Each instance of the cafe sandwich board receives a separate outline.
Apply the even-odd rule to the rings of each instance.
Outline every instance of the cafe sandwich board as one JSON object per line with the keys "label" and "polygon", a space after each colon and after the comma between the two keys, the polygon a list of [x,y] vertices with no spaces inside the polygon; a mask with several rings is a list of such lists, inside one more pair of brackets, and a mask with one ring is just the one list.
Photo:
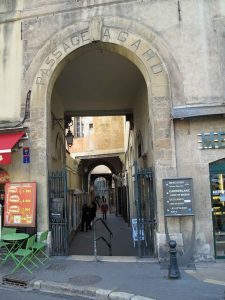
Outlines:
{"label": "cafe sandwich board", "polygon": [[35,227],[36,219],[36,182],[16,182],[18,183],[7,182],[5,185],[5,192],[4,215],[4,226],[10,226],[31,227]]}

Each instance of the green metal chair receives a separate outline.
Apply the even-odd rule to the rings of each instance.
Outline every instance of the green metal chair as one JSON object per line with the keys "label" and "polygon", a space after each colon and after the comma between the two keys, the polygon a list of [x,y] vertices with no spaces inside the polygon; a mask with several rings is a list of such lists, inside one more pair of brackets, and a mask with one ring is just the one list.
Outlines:
{"label": "green metal chair", "polygon": [[[8,246],[10,246],[10,243],[6,242],[1,239],[0,240],[0,251],[2,263],[4,262],[4,256],[6,256],[9,250]],[[12,227],[3,227],[1,232],[1,236],[5,234],[8,234],[16,232],[16,228]]]}
{"label": "green metal chair", "polygon": [[[11,273],[13,273],[17,270],[22,267],[25,269],[30,273],[32,273],[32,269],[33,271],[34,267],[38,267],[38,266],[33,260],[34,253],[32,249],[33,246],[35,241],[35,235],[34,235],[27,239],[26,248],[24,249],[18,249],[15,253],[14,252],[12,257],[16,265],[12,271]],[[32,268],[28,265],[32,264]]]}
{"label": "green metal chair", "polygon": [[33,253],[33,254],[37,261],[41,263],[41,264],[45,264],[43,263],[50,258],[49,257],[44,251],[46,247],[48,234],[48,230],[45,231],[41,233],[38,241],[34,242],[34,244],[32,248],[34,252]]}
{"label": "green metal chair", "polygon": [[8,250],[7,246],[10,244],[7,242],[3,242],[5,241],[0,240],[0,250],[1,264],[4,260],[4,258],[7,254]]}

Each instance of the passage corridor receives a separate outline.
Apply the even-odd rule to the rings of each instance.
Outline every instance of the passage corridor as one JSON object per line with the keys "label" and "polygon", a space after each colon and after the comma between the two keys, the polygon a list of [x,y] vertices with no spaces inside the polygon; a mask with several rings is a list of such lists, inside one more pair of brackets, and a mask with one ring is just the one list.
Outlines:
{"label": "passage corridor", "polygon": [[[132,228],[120,217],[118,217],[113,214],[108,214],[107,218],[106,223],[113,235],[112,240],[112,256],[137,256],[137,243],[135,249],[132,238]],[[72,255],[94,255],[94,229],[84,232],[79,231],[75,236],[70,245],[69,254]],[[100,239],[97,243],[97,256],[108,256],[109,252],[108,248],[105,243]],[[98,220],[96,227],[96,231],[97,237],[104,236],[107,241],[109,240],[109,234],[103,224]],[[97,218],[101,217],[101,214],[97,213]]]}

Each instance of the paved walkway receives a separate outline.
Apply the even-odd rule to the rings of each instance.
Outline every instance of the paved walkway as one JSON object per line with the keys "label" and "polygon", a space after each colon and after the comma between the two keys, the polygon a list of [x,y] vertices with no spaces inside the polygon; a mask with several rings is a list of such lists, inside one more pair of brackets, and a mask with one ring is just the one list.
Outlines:
{"label": "paved walkway", "polygon": [[[149,299],[186,300],[217,300],[225,299],[225,260],[219,260],[213,263],[205,263],[197,264],[191,269],[180,268],[181,275],[180,279],[168,279],[168,267],[162,267],[157,260],[153,258],[145,259],[137,259],[136,254],[136,250],[133,246],[131,230],[121,218],[117,218],[110,216],[107,221],[114,235],[113,256],[97,256],[97,262],[93,254],[93,230],[86,233],[79,232],[72,244],[70,251],[79,255],[71,255],[67,257],[51,257],[47,264],[34,270],[32,276],[25,271],[21,270],[13,275],[9,275],[14,265],[0,266],[0,282],[11,284],[23,284],[30,288],[48,292],[71,295],[81,295],[100,300],[145,300]],[[100,247],[99,251],[99,255],[105,255],[105,249]]]}
{"label": "paved walkway", "polygon": [[[137,246],[135,249],[133,245],[132,234],[132,230],[122,218],[123,217],[117,217],[113,214],[108,214],[106,222],[107,225],[110,229],[113,235],[112,240],[112,256],[137,256]],[[75,236],[70,246],[70,255],[94,255],[94,233],[92,229],[87,232],[83,232],[79,231]],[[103,236],[109,241],[109,234],[101,222],[96,222],[96,229],[97,237]],[[98,255],[105,256],[109,255],[109,250],[105,243],[101,240],[99,240],[97,250],[98,248]],[[102,216],[98,212],[97,218]]]}
{"label": "paved walkway", "polygon": [[68,257],[55,257],[50,259],[48,263],[44,266],[35,270],[31,276],[22,270],[16,274],[9,276],[9,266],[5,266],[0,269],[1,280],[2,282],[7,278],[11,282],[26,282],[30,288],[46,292],[51,292],[70,295],[84,295],[88,297],[103,300],[126,300],[130,299],[135,300],[139,299],[144,300],[143,296],[149,299],[186,300],[207,300],[225,299],[225,261],[218,261],[214,263],[204,263],[196,265],[196,270],[190,270],[180,269],[181,275],[181,279],[168,279],[168,270],[161,268],[159,263],[155,260],[138,260],[134,257],[116,257],[110,258],[114,261],[107,261],[110,257],[99,257],[99,261],[94,261],[94,257],[83,256],[70,256]]}

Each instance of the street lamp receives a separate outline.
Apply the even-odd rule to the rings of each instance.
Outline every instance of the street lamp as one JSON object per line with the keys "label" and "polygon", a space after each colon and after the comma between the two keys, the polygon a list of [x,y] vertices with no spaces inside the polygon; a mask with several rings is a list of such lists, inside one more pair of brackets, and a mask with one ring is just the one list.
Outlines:
{"label": "street lamp", "polygon": [[67,142],[68,147],[71,147],[73,144],[73,140],[74,136],[71,131],[70,129],[69,129],[65,137]]}

